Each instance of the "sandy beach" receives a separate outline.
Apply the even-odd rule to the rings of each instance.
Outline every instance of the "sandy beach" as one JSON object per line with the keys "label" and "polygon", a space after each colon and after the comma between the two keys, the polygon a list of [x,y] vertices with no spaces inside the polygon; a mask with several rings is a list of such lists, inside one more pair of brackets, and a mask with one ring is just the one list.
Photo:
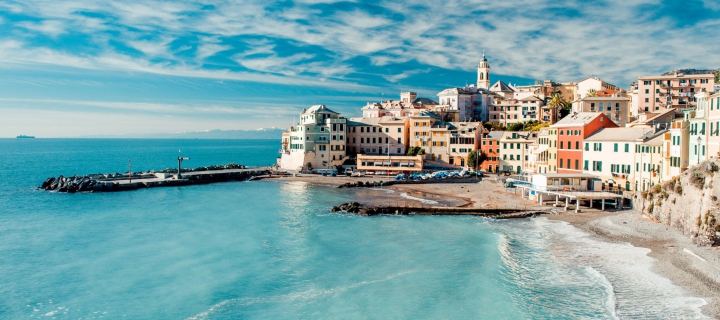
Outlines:
{"label": "sandy beach", "polygon": [[[544,216],[549,220],[565,222],[607,242],[625,242],[637,247],[647,248],[651,250],[647,255],[657,260],[654,271],[664,276],[691,293],[706,300],[708,304],[703,307],[704,314],[714,318],[720,318],[720,248],[699,247],[692,243],[691,239],[668,226],[657,223],[632,210],[616,211],[603,211],[582,207],[581,213],[559,210],[559,214]],[[460,207],[491,208],[501,208],[516,207],[520,210],[546,208],[533,201],[523,199],[511,189],[504,189],[502,183],[491,177],[475,183],[395,185],[381,188],[393,190],[393,194],[379,198],[376,193],[359,193],[357,201],[378,206],[399,201],[398,195],[403,193],[416,195],[420,198],[431,199],[446,199],[446,202],[439,201],[440,205],[452,205]],[[302,175],[295,177],[281,177],[276,179],[290,181],[300,181],[329,185],[340,185],[348,182],[392,180],[388,177],[326,177],[315,175]],[[411,205],[424,205],[408,199],[402,199]]]}

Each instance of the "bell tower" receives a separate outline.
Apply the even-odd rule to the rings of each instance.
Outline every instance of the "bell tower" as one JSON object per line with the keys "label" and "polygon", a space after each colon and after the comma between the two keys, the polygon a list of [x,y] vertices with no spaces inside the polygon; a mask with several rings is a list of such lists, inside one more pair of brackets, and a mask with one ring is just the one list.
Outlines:
{"label": "bell tower", "polygon": [[477,87],[487,89],[490,87],[490,78],[489,80],[490,69],[489,65],[485,56],[485,52],[483,50],[483,56],[477,68]]}

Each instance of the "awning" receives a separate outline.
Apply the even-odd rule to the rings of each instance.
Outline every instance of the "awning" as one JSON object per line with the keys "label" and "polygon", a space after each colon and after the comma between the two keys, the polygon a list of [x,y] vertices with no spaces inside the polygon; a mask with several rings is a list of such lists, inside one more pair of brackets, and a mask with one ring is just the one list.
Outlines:
{"label": "awning", "polygon": [[542,145],[533,151],[533,154],[538,154],[544,152],[548,150],[548,145]]}

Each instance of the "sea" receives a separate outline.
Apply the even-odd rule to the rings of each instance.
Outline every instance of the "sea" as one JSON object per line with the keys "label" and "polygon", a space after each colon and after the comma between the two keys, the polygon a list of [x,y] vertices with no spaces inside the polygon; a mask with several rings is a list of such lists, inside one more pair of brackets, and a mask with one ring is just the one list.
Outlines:
{"label": "sea", "polygon": [[[654,259],[647,256],[649,250],[618,242],[608,243],[564,223],[540,218],[496,221],[477,217],[437,216],[385,216],[365,217],[329,211],[332,206],[354,199],[358,191],[296,181],[268,181],[232,182],[194,186],[144,189],[129,192],[68,194],[36,190],[48,176],[126,172],[130,161],[134,172],[176,167],[178,155],[191,158],[183,163],[186,168],[231,163],[258,166],[276,163],[279,140],[31,139],[0,139],[0,319],[511,319],[703,319],[700,309],[706,303],[653,271]],[[432,204],[434,200],[399,194],[396,198]],[[393,193],[382,188],[367,192]]]}

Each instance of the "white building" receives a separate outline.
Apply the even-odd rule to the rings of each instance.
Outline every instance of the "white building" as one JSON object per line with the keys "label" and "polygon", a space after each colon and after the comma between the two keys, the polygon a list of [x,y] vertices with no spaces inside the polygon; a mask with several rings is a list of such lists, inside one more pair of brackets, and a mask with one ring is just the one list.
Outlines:
{"label": "white building", "polygon": [[549,143],[549,128],[541,128],[533,142],[528,145],[528,160],[525,164],[525,172],[532,173],[548,173]]}
{"label": "white building", "polygon": [[280,167],[287,170],[304,171],[310,171],[314,169],[327,169],[341,164],[345,160],[346,152],[346,120],[339,117],[339,113],[333,111],[322,105],[316,105],[302,111],[300,115],[300,121],[297,126],[290,128],[288,147],[283,149],[279,163]]}
{"label": "white building", "polygon": [[620,88],[614,85],[605,82],[596,77],[590,77],[583,80],[577,82],[576,87],[577,85],[576,95],[575,99],[580,99],[585,98],[589,90],[595,90],[596,92],[607,91],[620,91]]}
{"label": "white building", "polygon": [[594,175],[605,181],[611,179],[618,185],[628,190],[632,188],[631,177],[634,170],[635,159],[636,141],[653,129],[643,127],[625,128],[621,127],[619,128],[605,128],[598,131],[584,140],[583,157],[583,172]]}

